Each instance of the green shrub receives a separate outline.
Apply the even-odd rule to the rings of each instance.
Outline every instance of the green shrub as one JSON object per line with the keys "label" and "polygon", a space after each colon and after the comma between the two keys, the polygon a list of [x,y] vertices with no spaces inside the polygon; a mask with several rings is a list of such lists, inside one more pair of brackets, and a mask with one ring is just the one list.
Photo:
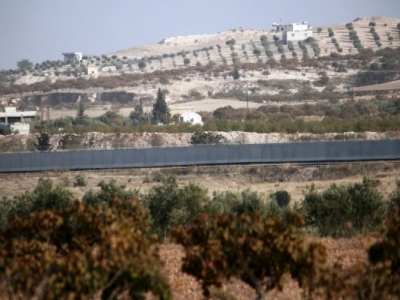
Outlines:
{"label": "green shrub", "polygon": [[61,177],[61,187],[69,187],[71,182],[70,183],[70,178],[66,176],[62,176],[64,177]]}
{"label": "green shrub", "polygon": [[108,183],[102,180],[97,186],[101,188],[97,193],[91,190],[83,195],[82,202],[91,206],[99,206],[106,210],[109,207],[113,200],[117,199],[122,202],[122,204],[132,200],[138,200],[140,197],[139,190],[126,190],[126,187],[123,185],[118,185],[116,181],[113,179],[108,182]]}
{"label": "green shrub", "polygon": [[61,187],[53,187],[53,182],[49,179],[43,178],[39,178],[38,184],[32,192],[26,192],[13,198],[4,198],[0,204],[1,218],[0,223],[3,228],[8,222],[8,220],[16,216],[22,219],[29,219],[31,213],[44,210],[61,210],[67,208],[73,200],[73,196],[71,192]]}
{"label": "green shrub", "polygon": [[191,138],[191,144],[224,144],[227,142],[226,138],[219,134],[212,132],[207,132],[203,131],[205,132],[194,132]]}
{"label": "green shrub", "polygon": [[73,186],[76,187],[84,187],[88,184],[87,183],[85,176],[81,175],[77,175],[75,178],[75,180]]}
{"label": "green shrub", "polygon": [[138,67],[142,70],[146,67],[147,64],[146,63],[144,60],[140,60],[138,63]]}
{"label": "green shrub", "polygon": [[207,193],[207,190],[196,184],[190,184],[182,188],[179,188],[175,176],[168,176],[163,178],[161,184],[154,187],[144,197],[143,202],[148,208],[150,212],[152,221],[153,232],[157,233],[159,237],[163,238],[169,235],[171,228],[176,225],[183,225],[190,224],[194,216],[204,211],[203,207],[209,200]]}
{"label": "green shrub", "polygon": [[282,191],[278,191],[273,194],[272,193],[272,198],[277,202],[280,207],[288,207],[288,206],[290,203],[291,196],[290,195],[286,190],[280,190]]}
{"label": "green shrub", "polygon": [[63,134],[58,143],[60,149],[64,150],[68,150],[77,149],[80,147],[80,142],[78,136],[74,134]]}
{"label": "green shrub", "polygon": [[151,138],[150,143],[152,147],[159,147],[163,146],[165,142],[163,137],[162,136],[162,135],[155,133],[154,132],[151,136]]}
{"label": "green shrub", "polygon": [[374,231],[382,228],[384,216],[387,210],[387,206],[378,192],[373,181],[365,177],[361,183],[356,183],[348,186],[332,184],[330,188],[325,191],[321,194],[317,192],[311,187],[302,204],[302,209],[307,225],[313,227],[321,236],[347,236]]}
{"label": "green shrub", "polygon": [[252,213],[257,210],[261,212],[264,216],[266,212],[266,207],[264,199],[258,194],[247,189],[240,192],[233,192],[229,191],[221,192],[214,192],[212,200],[206,205],[205,210],[208,214],[212,215],[221,214],[228,214],[235,213],[240,215],[246,212]]}
{"label": "green shrub", "polygon": [[0,279],[4,284],[1,293],[1,299],[114,299],[118,298],[141,299],[151,296],[158,299],[171,299],[170,289],[167,281],[161,273],[161,263],[158,253],[158,245],[155,239],[149,239],[150,219],[147,211],[135,202],[129,202],[129,210],[122,210],[117,200],[105,214],[97,209],[76,201],[63,210],[46,210],[34,213],[29,220],[12,219],[6,229],[0,231],[0,242],[2,249],[0,256]]}
{"label": "green shrub", "polygon": [[40,132],[40,133],[37,137],[37,142],[35,145],[36,149],[40,151],[47,151],[51,150],[50,140],[50,136],[48,133],[44,132]]}

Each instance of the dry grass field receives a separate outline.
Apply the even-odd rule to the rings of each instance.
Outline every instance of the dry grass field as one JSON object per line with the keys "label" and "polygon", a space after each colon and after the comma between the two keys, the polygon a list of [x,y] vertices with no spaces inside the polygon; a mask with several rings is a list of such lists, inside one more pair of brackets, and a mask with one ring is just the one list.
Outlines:
{"label": "dry grass field", "polygon": [[[400,162],[366,162],[364,163],[349,163],[326,166],[319,165],[317,166],[297,165],[292,164],[280,165],[223,166],[203,167],[196,166],[158,169],[121,169],[113,170],[63,171],[28,173],[0,174],[0,188],[2,196],[13,196],[34,189],[40,177],[50,178],[56,185],[65,185],[66,180],[70,182],[69,188],[78,199],[91,189],[98,189],[97,185],[101,180],[108,181],[114,179],[119,185],[125,185],[127,189],[138,189],[145,194],[151,187],[157,184],[155,179],[159,174],[166,175],[172,174],[176,176],[179,184],[197,183],[207,188],[210,195],[217,191],[239,191],[245,189],[250,189],[266,195],[273,193],[279,190],[287,190],[291,195],[293,201],[300,201],[312,183],[319,192],[328,188],[332,183],[347,184],[362,180],[365,175],[374,180],[380,193],[387,198],[394,190],[400,175]],[[76,175],[83,175],[87,181],[87,187],[71,187]]]}

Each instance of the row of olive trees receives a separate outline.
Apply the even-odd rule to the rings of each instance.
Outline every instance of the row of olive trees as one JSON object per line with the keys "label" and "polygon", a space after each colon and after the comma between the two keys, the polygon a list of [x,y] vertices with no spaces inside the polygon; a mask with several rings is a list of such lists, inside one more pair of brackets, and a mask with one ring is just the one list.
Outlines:
{"label": "row of olive trees", "polygon": [[[167,236],[174,225],[190,225],[194,216],[204,213],[211,215],[235,213],[239,215],[245,213],[251,213],[258,210],[265,219],[277,217],[286,222],[288,210],[294,210],[304,215],[306,224],[312,233],[316,231],[323,236],[351,236],[357,234],[371,232],[382,229],[384,225],[384,215],[392,214],[400,204],[400,182],[397,182],[397,188],[389,199],[384,199],[378,191],[375,182],[365,177],[362,182],[346,185],[333,185],[319,194],[312,185],[305,195],[301,204],[290,205],[290,194],[284,190],[278,191],[268,196],[248,190],[244,190],[240,192],[215,192],[210,199],[207,189],[197,184],[190,184],[179,187],[176,176],[155,174],[153,178],[148,178],[145,182],[158,182],[148,193],[140,194],[138,190],[126,190],[125,186],[120,186],[113,180],[108,183],[103,181],[99,183],[100,190],[91,190],[84,195],[82,201],[90,205],[100,205],[104,210],[108,207],[112,199],[117,198],[124,202],[133,198],[139,200],[151,213],[153,231],[161,237]],[[13,198],[4,198],[0,205],[1,226],[6,226],[9,219],[15,215],[27,219],[32,212],[45,209],[64,209],[73,199],[71,192],[62,186],[53,187],[52,181],[40,178],[39,183],[33,192],[27,192]],[[87,184],[85,178],[81,176],[76,176],[74,186],[83,186]]]}
{"label": "row of olive trees", "polygon": [[[280,190],[267,199],[252,191],[215,193],[210,200],[206,189],[194,183],[179,187],[175,177],[159,177],[160,183],[142,196],[138,190],[128,190],[112,181],[99,183],[100,189],[87,192],[80,202],[75,201],[70,191],[62,187],[54,187],[50,180],[41,179],[34,190],[0,202],[0,237],[3,247],[0,257],[0,276],[7,288],[0,291],[1,297],[31,298],[38,293],[48,300],[63,297],[91,297],[96,294],[104,300],[124,294],[133,299],[140,299],[149,292],[161,299],[171,299],[168,282],[161,274],[157,240],[148,236],[157,232],[159,239],[171,235],[173,240],[183,245],[186,253],[183,262],[183,271],[201,280],[204,295],[210,298],[212,285],[219,287],[234,277],[247,283],[258,293],[258,299],[264,299],[272,289],[281,288],[285,274],[290,275],[309,296],[318,295],[325,299],[338,298],[364,299],[363,295],[387,299],[398,292],[398,241],[395,237],[400,224],[396,211],[400,203],[400,182],[389,202],[384,202],[370,179],[347,186],[332,186],[320,195],[311,189],[300,206],[290,206],[290,194]],[[345,236],[383,229],[383,218],[386,213],[392,216],[385,239],[374,244],[368,251],[369,264],[356,264],[350,268],[326,265],[326,249],[317,242],[307,243],[301,226],[316,228],[321,235]],[[305,224],[300,216],[292,210],[305,214]]]}

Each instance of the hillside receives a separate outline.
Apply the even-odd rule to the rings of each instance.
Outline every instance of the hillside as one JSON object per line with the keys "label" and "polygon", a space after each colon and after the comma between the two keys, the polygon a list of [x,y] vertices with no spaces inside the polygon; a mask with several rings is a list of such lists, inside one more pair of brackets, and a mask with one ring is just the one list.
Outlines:
{"label": "hillside", "polygon": [[[96,67],[101,75],[116,75],[121,73],[152,72],[159,70],[168,70],[199,65],[215,65],[265,62],[269,59],[281,60],[282,56],[289,59],[294,57],[298,59],[329,56],[333,53],[348,54],[354,54],[359,51],[351,37],[350,30],[359,38],[361,47],[376,50],[388,47],[395,48],[400,47],[400,32],[398,26],[400,19],[381,17],[369,17],[367,18],[358,18],[351,23],[343,24],[337,24],[313,28],[313,39],[308,42],[285,45],[281,44],[282,34],[273,30],[245,29],[234,29],[214,34],[171,37],[163,40],[156,44],[145,45],[133,48],[120,50],[100,56],[85,56],[81,64],[64,65],[61,61],[55,62],[46,61],[39,65],[31,73],[18,75],[17,83],[31,83],[46,78],[52,80],[66,78],[77,75],[84,75],[87,67]],[[352,23],[352,30],[347,26]],[[277,43],[274,37],[280,39]]]}
{"label": "hillside", "polygon": [[[158,43],[113,52],[108,54],[110,56],[115,55],[122,58],[124,57],[136,59],[146,58],[151,60],[146,70],[154,70],[176,68],[184,66],[184,58],[189,58],[191,66],[199,63],[203,65],[213,61],[217,64],[223,64],[225,59],[228,63],[233,62],[232,53],[237,53],[241,63],[253,63],[270,58],[277,60],[282,58],[272,36],[277,35],[282,41],[282,33],[277,33],[272,30],[257,30],[233,29],[216,34],[208,35],[182,36],[165,39]],[[352,22],[355,31],[358,35],[363,47],[375,50],[386,47],[400,47],[400,36],[398,26],[400,19],[380,17],[370,17],[368,18],[358,18]],[[351,39],[345,23],[335,25],[313,28],[313,37],[320,50],[319,56],[327,56],[334,52],[345,54],[350,54],[358,51]],[[303,51],[298,44],[293,43],[294,51],[289,50],[288,45],[284,45],[284,54],[288,58],[293,58],[293,51],[301,58]],[[379,35],[381,46],[379,47],[370,31],[370,22],[375,22],[375,31]],[[311,58],[316,54],[311,44],[305,44],[308,54]],[[265,35],[269,44],[263,46],[260,37]],[[235,39],[235,43],[232,48],[225,42]],[[333,29],[334,35],[330,38],[328,28]],[[255,48],[260,50],[259,56],[253,53]],[[334,46],[333,37],[337,40],[339,47]],[[267,49],[272,52],[272,57],[266,54]],[[343,49],[340,53],[337,48]],[[389,41],[390,36],[393,40]]]}
{"label": "hillside", "polygon": [[[16,105],[23,109],[34,109],[46,106],[56,109],[74,109],[76,102],[82,100],[101,109],[105,107],[132,108],[140,103],[150,108],[159,87],[166,91],[166,100],[171,104],[186,103],[206,99],[247,100],[260,103],[329,100],[350,99],[346,93],[339,96],[339,92],[347,92],[354,83],[359,72],[369,70],[373,63],[378,71],[384,71],[387,75],[381,76],[375,72],[365,80],[360,80],[356,86],[365,86],[399,79],[397,67],[400,63],[398,58],[393,59],[386,49],[395,49],[397,57],[400,47],[400,19],[377,17],[357,18],[349,23],[313,28],[313,38],[303,42],[282,44],[282,34],[271,30],[235,29],[208,35],[184,36],[166,38],[158,43],[118,51],[101,56],[86,57],[80,64],[65,64],[60,61],[54,62],[47,61],[35,66],[34,70],[18,70],[8,76],[11,84],[0,84],[0,106]],[[98,75],[85,75],[87,67],[96,67],[99,71]],[[239,70],[240,80],[232,79],[232,73],[235,68]],[[394,84],[388,84],[377,88],[386,90]],[[379,67],[385,66],[390,59],[391,69]],[[365,93],[370,89],[353,89]],[[379,55],[385,55],[386,61],[382,62]],[[182,104],[193,109],[195,105]],[[381,54],[374,54],[377,49]],[[214,102],[212,107],[219,107]]]}

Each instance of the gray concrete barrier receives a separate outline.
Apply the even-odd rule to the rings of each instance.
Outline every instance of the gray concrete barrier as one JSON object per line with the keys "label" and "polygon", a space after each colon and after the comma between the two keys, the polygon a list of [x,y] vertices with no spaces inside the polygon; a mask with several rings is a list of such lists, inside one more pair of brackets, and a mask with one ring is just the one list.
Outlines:
{"label": "gray concrete barrier", "polygon": [[48,152],[12,153],[0,153],[0,172],[25,172],[55,170],[74,170],[120,168],[167,167],[174,166],[259,163],[310,162],[320,162],[378,160],[391,160],[400,159],[400,140],[369,140],[365,141],[342,141],[302,142],[270,144],[224,145],[205,145],[186,147],[177,147],[137,149],[87,150]]}

